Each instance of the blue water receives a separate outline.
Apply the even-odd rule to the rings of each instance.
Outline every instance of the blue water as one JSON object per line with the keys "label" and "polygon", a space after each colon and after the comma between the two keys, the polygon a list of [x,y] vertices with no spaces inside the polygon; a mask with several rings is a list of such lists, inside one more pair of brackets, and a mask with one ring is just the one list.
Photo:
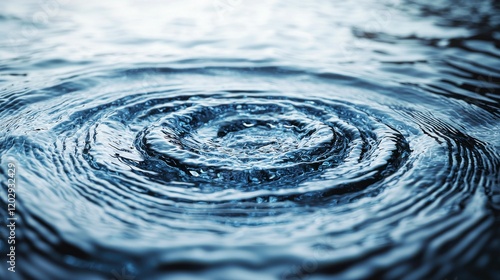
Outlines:
{"label": "blue water", "polygon": [[43,0],[39,1],[1,1],[0,6],[0,168],[1,177],[0,217],[7,222],[9,163],[16,165],[16,272],[7,271],[8,228],[2,227],[0,279],[113,279],[117,280],[174,279],[500,279],[500,6],[498,1],[393,1],[262,1],[232,0],[188,1],[94,1]]}

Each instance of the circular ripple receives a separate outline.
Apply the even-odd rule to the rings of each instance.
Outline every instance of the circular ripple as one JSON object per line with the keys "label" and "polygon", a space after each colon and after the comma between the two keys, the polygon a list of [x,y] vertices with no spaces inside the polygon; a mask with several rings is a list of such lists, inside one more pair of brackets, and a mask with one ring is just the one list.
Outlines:
{"label": "circular ripple", "polygon": [[[334,77],[282,71],[270,73],[267,69],[208,69],[187,71],[170,69],[129,71],[75,78],[71,82],[40,90],[32,104],[17,109],[23,117],[9,116],[1,127],[8,134],[0,144],[5,155],[15,155],[23,169],[19,179],[26,190],[20,197],[30,252],[51,249],[52,263],[57,267],[62,261],[69,266],[94,270],[96,261],[106,272],[127,262],[146,268],[152,259],[157,265],[143,275],[182,270],[186,263],[218,267],[251,263],[268,271],[284,273],[283,279],[293,279],[308,271],[288,272],[289,264],[312,260],[316,261],[315,274],[371,276],[375,266],[385,278],[401,278],[390,273],[414,273],[408,267],[410,260],[420,269],[417,275],[431,275],[438,266],[419,259],[427,243],[433,246],[426,254],[432,258],[467,263],[491,240],[493,226],[488,201],[499,181],[499,156],[486,141],[482,141],[455,127],[444,114],[405,107],[381,94],[361,90],[347,100],[344,86]],[[366,96],[385,97],[384,102],[366,101]],[[211,251],[222,254],[208,265]],[[142,85],[151,78],[159,79],[157,84]],[[458,249],[450,253],[447,244],[456,244]],[[110,253],[96,256],[100,249]]]}
{"label": "circular ripple", "polygon": [[[403,163],[409,152],[407,143],[399,132],[352,105],[338,102],[274,97],[264,93],[257,95],[237,95],[229,93],[198,96],[194,95],[157,99],[153,98],[136,103],[129,99],[119,100],[116,108],[107,108],[112,114],[100,117],[94,126],[85,133],[86,144],[83,153],[89,164],[109,169],[110,150],[116,159],[148,177],[167,184],[173,182],[197,183],[199,188],[188,188],[175,196],[186,200],[219,202],[236,199],[247,199],[265,196],[287,199],[301,197],[305,193],[323,192],[319,195],[336,194],[361,190],[366,186],[391,174]],[[316,186],[304,187],[307,182],[314,179]],[[327,177],[328,184],[320,183]],[[121,141],[112,135],[120,135]],[[337,184],[331,184],[332,180],[338,180]],[[172,196],[163,191],[162,195]],[[89,109],[98,112],[102,109]]]}

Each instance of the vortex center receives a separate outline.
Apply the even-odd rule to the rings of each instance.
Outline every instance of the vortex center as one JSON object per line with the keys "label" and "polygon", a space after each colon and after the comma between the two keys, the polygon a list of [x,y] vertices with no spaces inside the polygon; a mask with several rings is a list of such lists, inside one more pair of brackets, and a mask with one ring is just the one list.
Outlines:
{"label": "vortex center", "polygon": [[328,157],[328,152],[334,149],[337,136],[332,127],[316,117],[311,116],[292,107],[281,107],[275,108],[269,105],[268,110],[263,110],[261,105],[257,111],[252,108],[239,109],[235,106],[205,107],[186,110],[183,114],[172,114],[161,120],[147,131],[145,139],[150,152],[154,155],[178,165],[200,168],[211,168],[233,170],[264,169],[272,169],[288,167],[298,164],[320,161]]}

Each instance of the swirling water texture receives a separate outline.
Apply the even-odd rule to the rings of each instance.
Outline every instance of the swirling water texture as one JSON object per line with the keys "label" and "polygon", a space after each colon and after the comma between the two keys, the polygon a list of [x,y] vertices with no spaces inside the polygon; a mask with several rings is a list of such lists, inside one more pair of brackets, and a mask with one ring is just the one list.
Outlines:
{"label": "swirling water texture", "polygon": [[[7,161],[15,161],[18,167],[17,211],[20,218],[18,233],[19,271],[14,275],[2,270],[0,275],[8,279],[214,279],[442,279],[446,277],[494,279],[499,272],[500,144],[498,5],[495,1],[462,2],[452,8],[449,1],[362,1],[358,3],[279,1],[252,3],[244,1],[174,1],[169,3],[125,1],[120,5],[88,1],[83,5],[63,1],[4,4],[0,17],[1,35],[8,39],[0,45],[1,175],[6,178]],[[1,217],[7,215],[2,195]],[[2,255],[8,251],[2,241]]]}

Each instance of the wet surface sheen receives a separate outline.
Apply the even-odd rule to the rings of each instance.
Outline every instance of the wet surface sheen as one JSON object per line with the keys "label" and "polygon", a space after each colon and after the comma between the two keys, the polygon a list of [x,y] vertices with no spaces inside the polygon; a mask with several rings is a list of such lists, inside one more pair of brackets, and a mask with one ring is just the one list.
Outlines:
{"label": "wet surface sheen", "polygon": [[[8,161],[18,164],[17,209],[19,220],[17,252],[19,271],[14,275],[2,269],[0,276],[15,279],[446,279],[498,279],[499,272],[500,150],[500,94],[499,7],[496,1],[370,1],[347,2],[329,1],[205,1],[140,2],[122,1],[120,5],[97,1],[73,2],[0,3],[0,35],[7,39],[0,42],[0,126],[1,178],[6,178]],[[2,194],[0,216],[8,216]],[[1,243],[2,256],[7,252],[6,243]]]}

